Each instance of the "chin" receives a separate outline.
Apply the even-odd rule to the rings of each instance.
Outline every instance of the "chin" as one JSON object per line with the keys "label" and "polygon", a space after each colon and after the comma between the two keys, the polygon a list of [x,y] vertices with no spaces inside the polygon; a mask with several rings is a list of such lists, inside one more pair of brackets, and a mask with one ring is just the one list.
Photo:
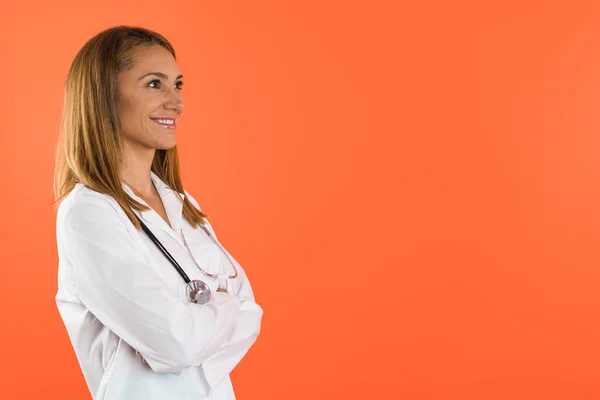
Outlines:
{"label": "chin", "polygon": [[168,150],[174,148],[176,145],[176,143],[173,143],[169,144],[163,144],[156,146],[156,150]]}
{"label": "chin", "polygon": [[176,146],[176,141],[174,135],[172,137],[168,138],[165,141],[165,138],[161,138],[164,140],[156,140],[154,144],[154,148],[158,150],[167,150],[172,148]]}

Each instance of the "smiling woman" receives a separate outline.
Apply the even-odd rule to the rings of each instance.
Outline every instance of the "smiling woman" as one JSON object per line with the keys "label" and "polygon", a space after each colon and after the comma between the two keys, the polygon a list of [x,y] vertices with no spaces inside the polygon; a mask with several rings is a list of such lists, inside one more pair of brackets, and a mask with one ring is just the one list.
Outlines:
{"label": "smiling woman", "polygon": [[167,149],[173,147],[176,141],[174,134],[177,120],[183,111],[183,102],[181,96],[182,78],[172,53],[168,50],[161,46],[151,46],[137,51],[133,57],[134,63],[132,67],[119,73],[119,105],[121,124],[124,139],[128,146],[140,146],[153,149]]}
{"label": "smiling woman", "polygon": [[229,374],[255,342],[261,327],[262,309],[256,302],[245,271],[217,239],[213,228],[195,199],[182,187],[176,148],[176,126],[183,110],[182,79],[171,44],[162,36],[146,29],[121,26],[100,33],[85,44],[72,63],[66,82],[63,123],[56,169],[57,239],[59,260],[57,304],[90,391],[94,399],[235,399]]}

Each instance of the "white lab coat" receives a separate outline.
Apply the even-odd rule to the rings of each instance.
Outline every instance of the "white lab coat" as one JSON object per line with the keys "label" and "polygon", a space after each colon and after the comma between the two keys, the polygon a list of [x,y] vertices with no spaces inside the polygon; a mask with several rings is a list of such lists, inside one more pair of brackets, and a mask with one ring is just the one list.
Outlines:
{"label": "white lab coat", "polygon": [[[57,244],[59,256],[57,306],[66,327],[87,384],[94,399],[117,400],[151,400],[190,399],[231,400],[235,398],[229,374],[252,346],[260,332],[262,309],[255,302],[250,284],[243,269],[232,257],[239,272],[238,278],[228,280],[228,294],[216,292],[218,282],[202,273],[194,263],[188,248],[198,263],[209,273],[234,273],[223,255],[201,228],[194,228],[183,218],[181,197],[185,196],[198,208],[198,204],[189,193],[180,194],[170,188],[152,172],[152,180],[162,199],[172,228],[153,210],[137,213],[144,222],[182,267],[191,280],[200,279],[207,283],[213,292],[213,299],[204,306],[188,302],[184,280],[144,233],[136,229],[113,198],[94,191],[80,184],[62,201],[57,214]],[[124,183],[125,192],[144,204]],[[182,233],[189,247],[183,244]],[[140,352],[147,364],[136,353]]]}

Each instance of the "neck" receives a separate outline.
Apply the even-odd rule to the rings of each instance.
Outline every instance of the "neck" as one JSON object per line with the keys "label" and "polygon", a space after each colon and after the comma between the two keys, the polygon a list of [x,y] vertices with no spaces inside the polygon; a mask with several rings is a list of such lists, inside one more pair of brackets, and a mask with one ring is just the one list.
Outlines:
{"label": "neck", "polygon": [[122,162],[120,170],[120,178],[129,186],[140,195],[144,197],[152,197],[154,193],[154,189],[151,178],[151,168],[155,153],[155,149],[134,149],[125,143],[124,148]]}

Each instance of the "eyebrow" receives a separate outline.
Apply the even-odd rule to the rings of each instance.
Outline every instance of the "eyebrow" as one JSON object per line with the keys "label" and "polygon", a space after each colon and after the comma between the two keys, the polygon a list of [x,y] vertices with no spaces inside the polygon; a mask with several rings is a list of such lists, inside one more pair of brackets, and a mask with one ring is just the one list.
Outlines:
{"label": "eyebrow", "polygon": [[[169,77],[165,74],[160,72],[151,72],[149,73],[148,73],[139,78],[138,80],[141,80],[150,75],[154,75],[166,80]],[[175,79],[177,80],[183,78],[183,75],[179,74]]]}

